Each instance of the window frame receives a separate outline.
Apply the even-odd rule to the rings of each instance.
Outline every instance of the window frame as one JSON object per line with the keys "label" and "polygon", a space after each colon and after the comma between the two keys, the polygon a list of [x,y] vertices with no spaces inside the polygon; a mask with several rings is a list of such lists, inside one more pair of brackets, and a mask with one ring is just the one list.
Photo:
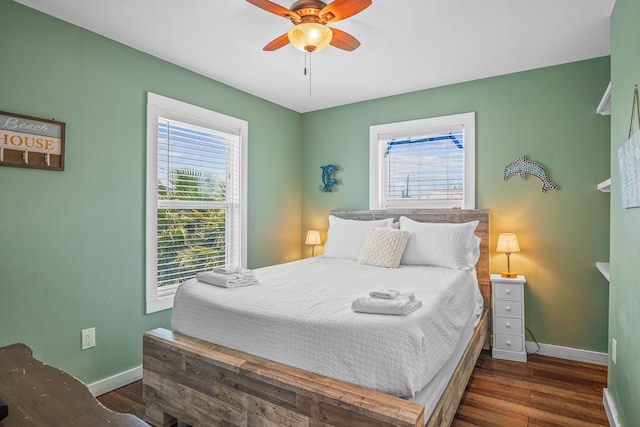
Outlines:
{"label": "window frame", "polygon": [[[389,123],[370,126],[369,163],[369,208],[373,210],[389,210],[411,208],[447,209],[452,208],[475,209],[475,112],[464,113],[399,122]],[[387,148],[382,141],[394,138],[403,138],[426,134],[426,135],[447,131],[456,128],[464,128],[464,180],[463,197],[461,201],[415,199],[404,203],[400,206],[387,207],[385,197],[382,168],[385,164],[384,154]]]}
{"label": "window frame", "polygon": [[[238,160],[240,164],[240,182],[239,213],[240,217],[239,244],[239,256],[241,265],[246,267],[247,257],[247,206],[248,144],[248,122],[240,119],[160,95],[148,91],[147,96],[147,119],[146,140],[147,144],[146,161],[146,237],[145,261],[146,275],[145,282],[146,304],[146,314],[152,313],[172,308],[177,285],[168,286],[164,289],[159,289],[157,285],[157,217],[159,205],[158,200],[157,170],[158,166],[158,121],[160,117],[178,121],[188,124],[239,135],[239,147]],[[165,201],[162,206],[174,204],[179,205],[179,202],[169,202]]]}

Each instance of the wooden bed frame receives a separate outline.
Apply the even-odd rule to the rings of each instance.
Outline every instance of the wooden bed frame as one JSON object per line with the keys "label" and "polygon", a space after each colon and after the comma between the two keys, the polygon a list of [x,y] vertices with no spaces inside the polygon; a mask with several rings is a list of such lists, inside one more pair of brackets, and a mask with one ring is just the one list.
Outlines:
{"label": "wooden bed frame", "polygon": [[[160,328],[146,333],[143,339],[143,394],[147,416],[156,426],[170,426],[178,419],[195,426],[301,426],[320,427],[339,426],[360,427],[404,426],[421,427],[425,425],[424,407],[417,403],[332,379]],[[488,312],[490,297],[489,268],[489,210],[404,210],[400,211],[333,211],[332,214],[343,218],[367,220],[406,216],[420,222],[464,222],[480,220],[476,233],[481,239],[481,255],[476,269],[481,292],[485,300],[484,313],[442,396],[426,424],[430,427],[450,425],[482,348],[488,348],[490,323]]]}

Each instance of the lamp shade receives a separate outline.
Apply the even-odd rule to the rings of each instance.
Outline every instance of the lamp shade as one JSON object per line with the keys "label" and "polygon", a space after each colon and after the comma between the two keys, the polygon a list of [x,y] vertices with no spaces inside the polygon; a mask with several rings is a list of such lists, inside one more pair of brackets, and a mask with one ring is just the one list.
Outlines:
{"label": "lamp shade", "polygon": [[308,245],[319,245],[321,244],[320,235],[318,230],[309,230],[307,234],[305,244]]}
{"label": "lamp shade", "polygon": [[291,44],[298,49],[305,52],[310,52],[319,51],[327,47],[330,43],[333,37],[333,33],[330,28],[318,23],[301,23],[291,28],[288,33],[288,37]]}
{"label": "lamp shade", "polygon": [[500,233],[498,239],[496,251],[499,252],[510,253],[519,252],[520,250],[518,242],[515,233]]}

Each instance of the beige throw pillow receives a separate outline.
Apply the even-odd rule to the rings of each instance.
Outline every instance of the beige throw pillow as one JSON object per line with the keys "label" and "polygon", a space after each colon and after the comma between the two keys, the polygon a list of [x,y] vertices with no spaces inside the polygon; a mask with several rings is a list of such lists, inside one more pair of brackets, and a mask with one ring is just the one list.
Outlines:
{"label": "beige throw pillow", "polygon": [[358,260],[360,264],[391,268],[398,268],[403,254],[409,238],[409,232],[402,230],[390,228],[370,228]]}

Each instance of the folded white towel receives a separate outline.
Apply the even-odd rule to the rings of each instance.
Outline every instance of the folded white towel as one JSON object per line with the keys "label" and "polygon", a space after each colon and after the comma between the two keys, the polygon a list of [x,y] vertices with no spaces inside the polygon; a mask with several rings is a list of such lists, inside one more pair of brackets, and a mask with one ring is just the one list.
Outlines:
{"label": "folded white towel", "polygon": [[369,293],[369,296],[373,298],[388,299],[394,299],[401,294],[398,290],[387,289],[389,290],[381,289],[380,290],[376,290]]}
{"label": "folded white towel", "polygon": [[420,300],[411,299],[407,296],[399,296],[393,299],[387,299],[367,297],[361,297],[353,301],[351,308],[355,312],[378,314],[406,315],[416,310],[422,306],[422,301]]}
{"label": "folded white towel", "polygon": [[225,266],[221,267],[217,267],[212,270],[214,273],[225,274],[232,274],[237,273],[241,271],[241,267],[237,266]]}
{"label": "folded white towel", "polygon": [[239,266],[226,266],[222,267],[216,267],[211,270],[215,273],[228,275],[229,274],[253,274],[253,271]]}
{"label": "folded white towel", "polygon": [[237,277],[245,279],[250,278],[254,278],[256,277],[256,273],[254,271],[245,269],[237,273]]}
{"label": "folded white towel", "polygon": [[252,273],[244,277],[244,274],[221,274],[210,271],[200,272],[196,274],[196,279],[199,281],[216,286],[230,288],[259,284],[254,272],[249,272]]}
{"label": "folded white towel", "polygon": [[408,292],[403,292],[396,290],[389,289],[387,290],[382,289],[380,290],[373,291],[369,293],[369,296],[373,298],[386,299],[394,299],[400,296],[406,296],[411,300],[415,300],[415,293],[407,291]]}

